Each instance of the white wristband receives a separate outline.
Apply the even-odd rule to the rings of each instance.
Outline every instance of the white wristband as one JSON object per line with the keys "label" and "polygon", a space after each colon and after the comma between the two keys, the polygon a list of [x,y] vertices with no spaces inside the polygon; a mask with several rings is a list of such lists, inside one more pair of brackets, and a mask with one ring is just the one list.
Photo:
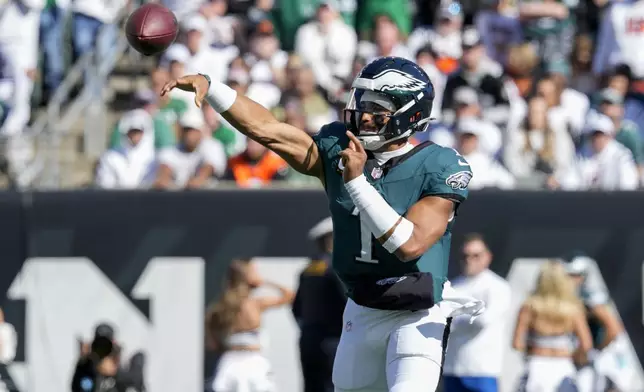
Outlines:
{"label": "white wristband", "polygon": [[212,81],[206,96],[206,101],[214,108],[217,113],[222,113],[230,109],[230,108],[234,103],[237,97],[237,92],[233,89],[226,85],[220,82],[216,81]]}
{"label": "white wristband", "polygon": [[396,227],[393,232],[389,237],[382,245],[388,252],[393,253],[411,238],[414,228],[414,224],[408,220],[403,217],[400,222]]}
{"label": "white wristband", "polygon": [[386,201],[371,184],[369,184],[364,175],[361,175],[346,183],[345,186],[354,204],[362,216],[367,226],[376,238],[380,238],[392,228],[399,221],[401,217]]}

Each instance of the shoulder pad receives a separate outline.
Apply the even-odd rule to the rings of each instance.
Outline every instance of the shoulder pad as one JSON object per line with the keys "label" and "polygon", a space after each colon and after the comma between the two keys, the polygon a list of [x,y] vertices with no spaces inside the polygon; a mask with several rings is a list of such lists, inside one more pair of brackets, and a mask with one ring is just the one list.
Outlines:
{"label": "shoulder pad", "polygon": [[333,137],[337,138],[346,137],[346,128],[344,124],[340,122],[333,122],[323,126],[314,136],[317,138],[333,138]]}

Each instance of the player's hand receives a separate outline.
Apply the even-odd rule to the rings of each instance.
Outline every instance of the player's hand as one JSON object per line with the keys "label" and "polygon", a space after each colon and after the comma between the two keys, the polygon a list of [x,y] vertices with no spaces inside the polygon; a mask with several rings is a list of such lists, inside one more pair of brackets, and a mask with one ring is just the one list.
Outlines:
{"label": "player's hand", "polygon": [[176,88],[181,90],[195,93],[195,103],[197,107],[201,108],[204,99],[208,91],[209,85],[208,81],[203,75],[188,75],[180,78],[172,80],[164,85],[161,91],[161,96],[168,94],[172,89]]}
{"label": "player's hand", "polygon": [[362,145],[355,135],[349,131],[345,132],[349,138],[349,143],[348,147],[339,153],[343,164],[344,165],[343,176],[345,183],[350,181],[363,174],[364,168],[367,158],[367,154]]}

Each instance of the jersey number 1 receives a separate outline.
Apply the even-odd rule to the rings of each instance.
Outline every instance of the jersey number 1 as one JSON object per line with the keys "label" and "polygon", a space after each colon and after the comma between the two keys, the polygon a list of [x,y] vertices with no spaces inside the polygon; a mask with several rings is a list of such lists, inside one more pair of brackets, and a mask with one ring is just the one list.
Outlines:
{"label": "jersey number 1", "polygon": [[356,261],[366,263],[378,264],[378,260],[372,258],[373,250],[373,235],[360,215],[357,214],[357,208],[353,215],[358,215],[360,219],[360,225],[361,245],[360,256],[356,257]]}

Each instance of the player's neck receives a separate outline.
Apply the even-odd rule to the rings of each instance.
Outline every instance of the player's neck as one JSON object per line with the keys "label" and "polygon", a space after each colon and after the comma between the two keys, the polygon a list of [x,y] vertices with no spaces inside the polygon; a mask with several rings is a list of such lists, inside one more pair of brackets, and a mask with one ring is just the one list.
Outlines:
{"label": "player's neck", "polygon": [[408,144],[408,140],[404,139],[405,140],[395,141],[386,145],[375,151],[373,152],[375,153],[392,152],[400,149],[404,147]]}

